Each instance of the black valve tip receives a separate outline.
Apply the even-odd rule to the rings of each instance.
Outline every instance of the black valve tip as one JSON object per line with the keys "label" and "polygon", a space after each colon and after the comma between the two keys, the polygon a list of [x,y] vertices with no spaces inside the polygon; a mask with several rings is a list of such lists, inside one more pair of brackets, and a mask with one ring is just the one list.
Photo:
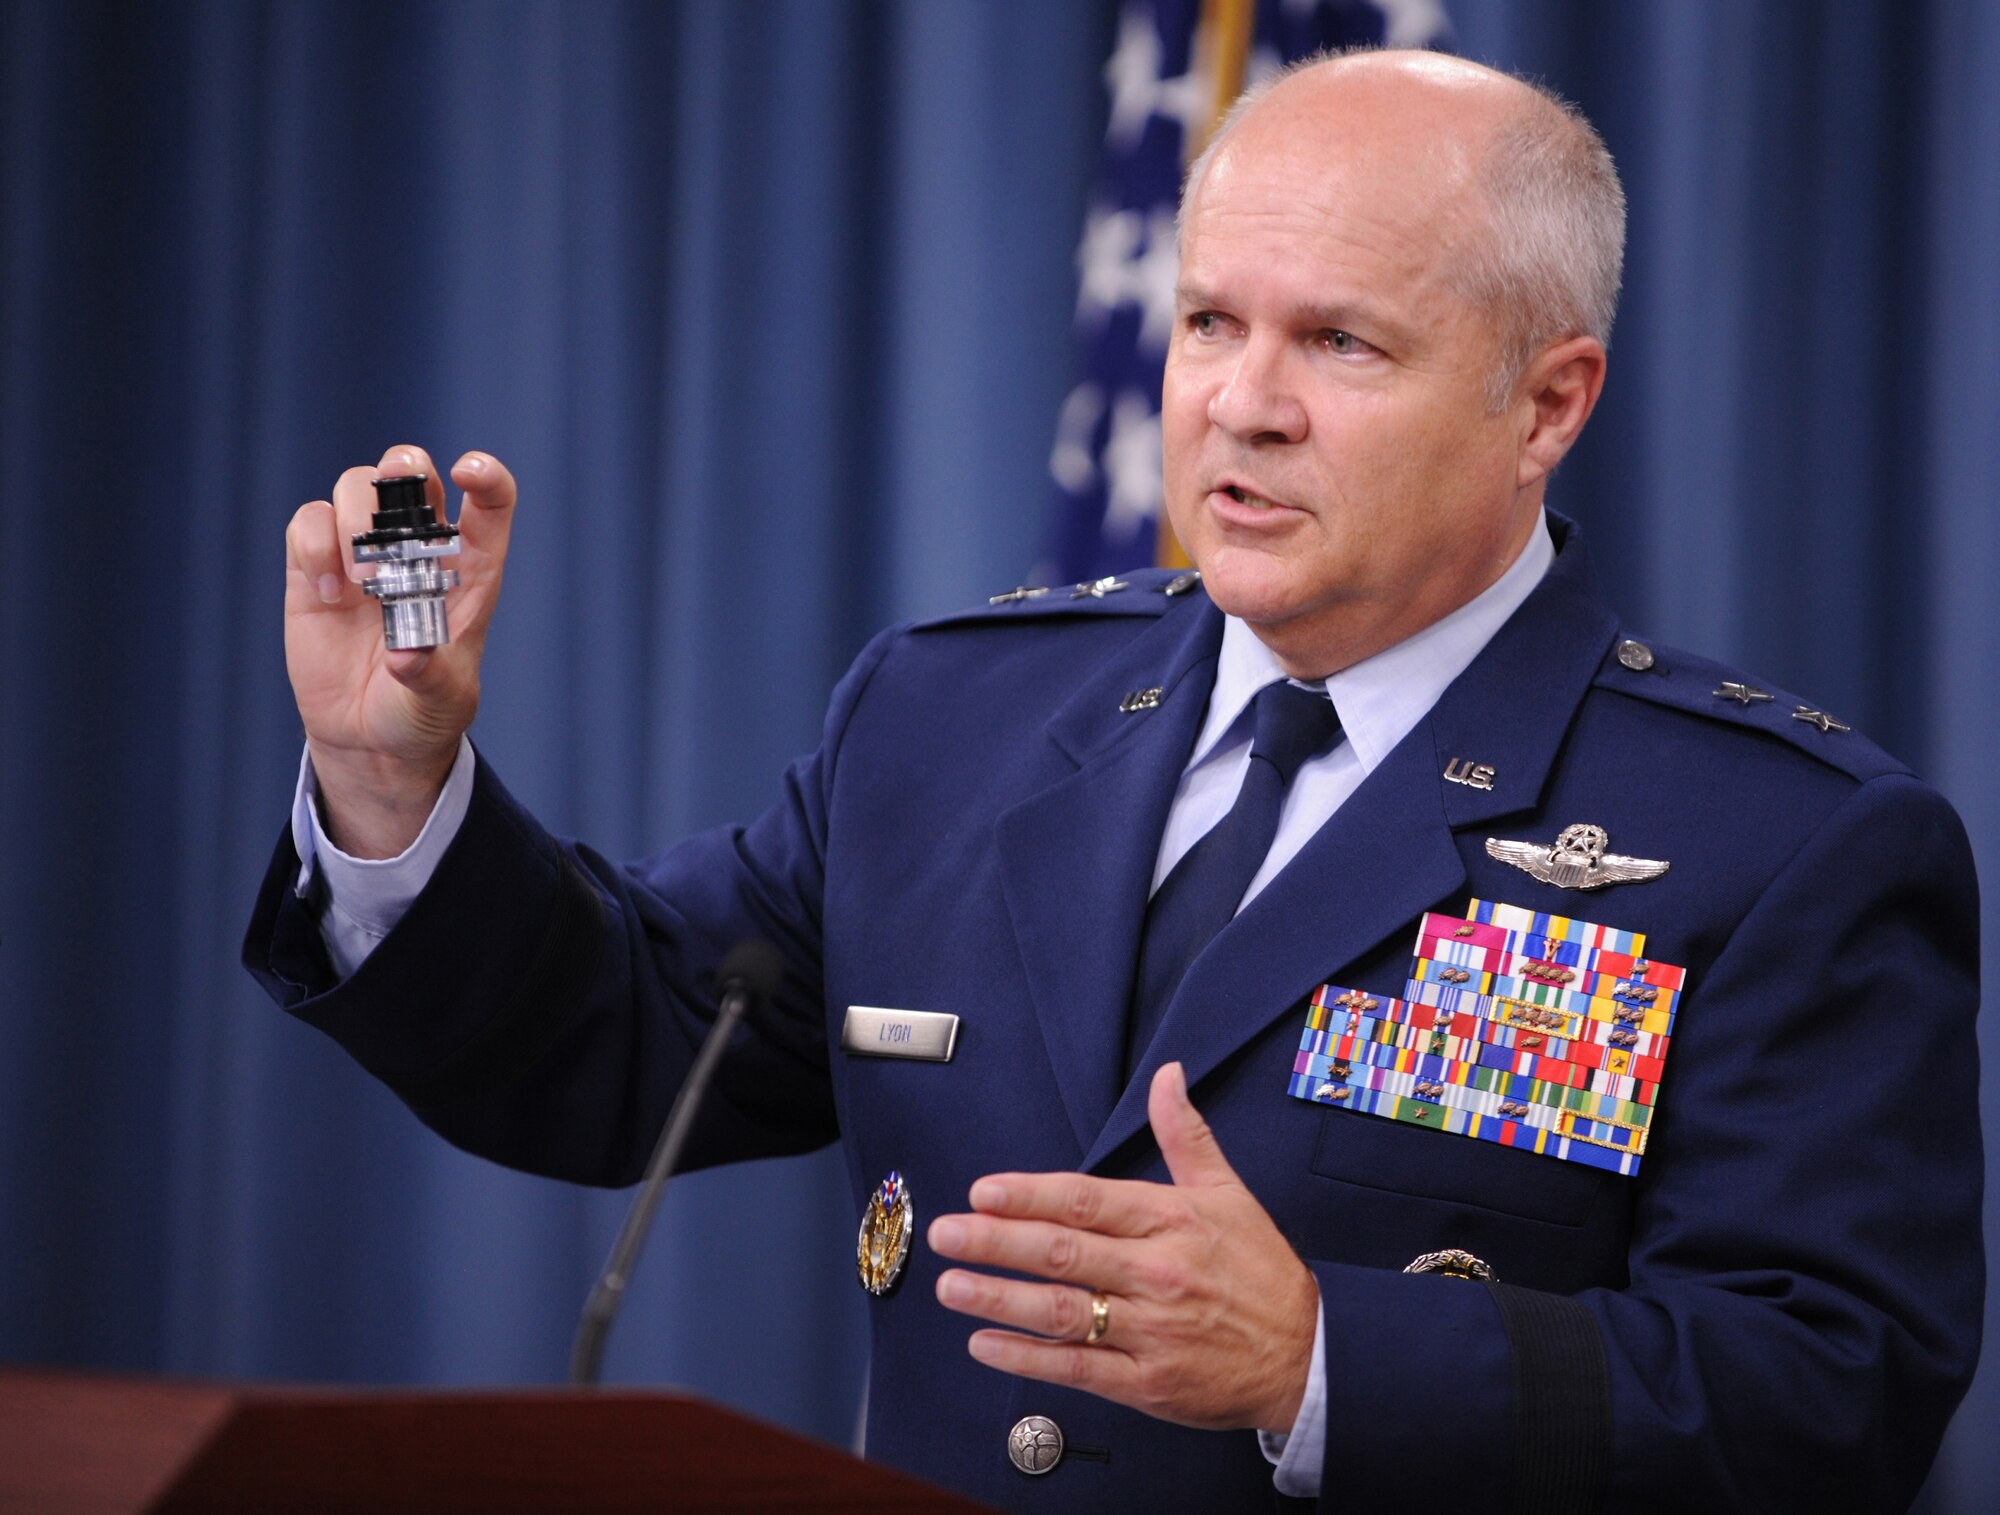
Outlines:
{"label": "black valve tip", "polygon": [[372,482],[377,494],[377,507],[371,521],[371,530],[353,538],[357,546],[379,546],[412,539],[433,540],[457,536],[456,528],[438,519],[427,497],[428,475],[419,474],[383,477]]}
{"label": "black valve tip", "polygon": [[372,482],[377,494],[376,525],[407,524],[413,517],[431,517],[432,513],[426,494],[427,476],[420,473],[415,475],[382,477]]}

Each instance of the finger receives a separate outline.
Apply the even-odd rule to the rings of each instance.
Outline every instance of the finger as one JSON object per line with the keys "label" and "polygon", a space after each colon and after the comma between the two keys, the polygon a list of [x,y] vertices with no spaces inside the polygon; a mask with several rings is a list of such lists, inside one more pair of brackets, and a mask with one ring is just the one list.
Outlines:
{"label": "finger", "polygon": [[443,483],[427,451],[413,444],[399,444],[386,450],[377,466],[376,475],[380,478],[408,477],[421,474],[425,477],[425,493],[432,510],[439,520],[445,520],[446,495]]}
{"label": "finger", "polygon": [[935,1290],[940,1303],[954,1311],[1056,1339],[1084,1342],[1092,1325],[1092,1296],[1089,1291],[1069,1285],[1041,1284],[952,1269],[940,1274]]}
{"label": "finger", "polygon": [[1149,1117],[1156,1140],[1175,1185],[1192,1187],[1241,1183],[1223,1154],[1213,1132],[1188,1098],[1184,1070],[1180,1062],[1171,1062],[1157,1070],[1149,1090]]}
{"label": "finger", "polygon": [[987,1176],[974,1183],[969,1196],[972,1206],[982,1213],[1018,1218],[1043,1219],[1105,1235],[1136,1237],[1154,1234],[1169,1222],[1164,1201],[1171,1196],[1163,1185],[1123,1180],[1106,1180],[1075,1173],[1008,1173]]}
{"label": "finger", "polygon": [[293,610],[307,610],[344,603],[350,595],[359,593],[346,576],[333,507],[329,501],[319,500],[300,506],[286,530],[287,607]]}
{"label": "finger", "polygon": [[1131,1262],[1122,1253],[1130,1243],[1050,1223],[971,1214],[940,1216],[930,1227],[928,1239],[933,1251],[955,1261],[1000,1268],[1062,1281],[1088,1282],[1090,1286],[1122,1293],[1132,1289]]}
{"label": "finger", "polygon": [[382,666],[401,684],[420,695],[448,690],[451,686],[451,677],[445,664],[435,656],[437,648],[385,649]]}
{"label": "finger", "polygon": [[517,485],[510,471],[489,453],[467,452],[452,468],[451,477],[464,492],[464,504],[457,523],[468,550],[489,556],[497,562],[505,558],[517,495]]}
{"label": "finger", "polygon": [[1104,1343],[1088,1346],[1075,1342],[1048,1341],[1007,1331],[987,1329],[974,1332],[968,1340],[968,1353],[980,1362],[1013,1375],[1076,1388],[1125,1404],[1135,1404],[1141,1398],[1141,1370],[1133,1357]]}
{"label": "finger", "polygon": [[[354,564],[352,542],[353,536],[370,531],[376,500],[373,483],[378,474],[378,469],[362,466],[346,469],[336,482],[331,496],[339,542],[348,577],[357,579],[365,576]],[[368,573],[374,571],[367,565],[362,565]]]}

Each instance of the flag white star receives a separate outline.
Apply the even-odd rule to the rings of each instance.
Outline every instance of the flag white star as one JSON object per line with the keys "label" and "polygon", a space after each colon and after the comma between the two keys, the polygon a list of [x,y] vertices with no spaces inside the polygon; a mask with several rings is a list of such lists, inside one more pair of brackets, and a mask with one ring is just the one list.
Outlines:
{"label": "flag white star", "polygon": [[1138,140],[1156,108],[1161,86],[1162,46],[1150,9],[1140,4],[1127,4],[1121,11],[1117,44],[1102,73],[1111,100],[1106,140],[1128,151]]}
{"label": "flag white star", "polygon": [[1101,207],[1090,212],[1077,255],[1079,278],[1077,317],[1079,324],[1093,323],[1124,305],[1137,305],[1143,314],[1139,343],[1153,351],[1163,353],[1173,328],[1178,259],[1173,213],[1159,208],[1144,218],[1135,210],[1106,210]]}
{"label": "flag white star", "polygon": [[[1443,0],[1372,0],[1373,7],[1384,16],[1384,48],[1427,47],[1436,43],[1450,31],[1449,20]],[[1324,0],[1283,0],[1283,10],[1295,21],[1310,18],[1320,7]]]}
{"label": "flag white star", "polygon": [[1160,418],[1145,395],[1134,389],[1120,392],[1113,407],[1109,434],[1102,456],[1108,486],[1104,528],[1107,539],[1122,543],[1131,541],[1141,525],[1159,518],[1163,490]]}
{"label": "flag white star", "polygon": [[1384,46],[1388,48],[1426,47],[1435,44],[1450,31],[1449,20],[1442,0],[1374,0],[1385,17]]}
{"label": "flag white star", "polygon": [[1079,323],[1102,317],[1130,299],[1131,278],[1128,269],[1140,247],[1145,227],[1139,212],[1128,210],[1107,210],[1101,207],[1091,210],[1077,254],[1079,285],[1077,316]]}
{"label": "flag white star", "polygon": [[1246,89],[1260,83],[1279,71],[1284,65],[1284,58],[1275,48],[1260,44],[1252,50],[1246,63],[1245,80]]}
{"label": "flag white star", "polygon": [[1178,121],[1182,128],[1184,144],[1196,134],[1206,132],[1214,109],[1214,87],[1211,75],[1206,71],[1191,68],[1189,72],[1160,82],[1153,114]]}
{"label": "flag white star", "polygon": [[1098,472],[1091,445],[1095,430],[1104,409],[1104,396],[1099,385],[1086,380],[1074,388],[1064,401],[1059,414],[1056,435],[1049,461],[1050,474],[1062,488],[1073,494],[1081,494],[1096,482]]}
{"label": "flag white star", "polygon": [[1143,347],[1164,354],[1174,327],[1178,270],[1178,254],[1174,214],[1168,209],[1155,209],[1148,218],[1145,252],[1128,264],[1127,296],[1142,308],[1142,325],[1138,340]]}
{"label": "flag white star", "polygon": [[1174,77],[1163,77],[1164,54],[1155,20],[1149,6],[1129,2],[1121,11],[1117,44],[1102,73],[1111,100],[1106,140],[1119,151],[1130,151],[1139,141],[1148,123],[1156,116],[1179,122],[1184,137],[1207,128],[1212,108],[1213,83],[1207,73],[1194,68]]}

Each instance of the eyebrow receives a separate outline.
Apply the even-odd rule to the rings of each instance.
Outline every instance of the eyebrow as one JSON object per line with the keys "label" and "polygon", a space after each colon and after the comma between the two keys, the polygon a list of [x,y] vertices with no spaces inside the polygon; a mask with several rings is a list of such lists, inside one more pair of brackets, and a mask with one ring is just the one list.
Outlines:
{"label": "eyebrow", "polygon": [[[1298,325],[1345,330],[1356,324],[1403,336],[1408,336],[1406,327],[1378,306],[1358,300],[1325,304],[1310,303],[1291,308],[1291,318]],[[1182,306],[1197,309],[1229,309],[1229,302],[1221,299],[1212,291],[1191,282],[1177,283],[1176,299]]]}

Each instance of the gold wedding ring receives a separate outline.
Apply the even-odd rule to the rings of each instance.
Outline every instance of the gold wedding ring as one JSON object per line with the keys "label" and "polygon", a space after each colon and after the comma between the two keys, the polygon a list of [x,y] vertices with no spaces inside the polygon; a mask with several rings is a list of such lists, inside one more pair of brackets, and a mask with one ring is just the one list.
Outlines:
{"label": "gold wedding ring", "polygon": [[1084,1340],[1084,1345],[1095,1345],[1107,1334],[1109,1321],[1109,1300],[1104,1294],[1093,1292],[1090,1297],[1091,1323],[1089,1330]]}

